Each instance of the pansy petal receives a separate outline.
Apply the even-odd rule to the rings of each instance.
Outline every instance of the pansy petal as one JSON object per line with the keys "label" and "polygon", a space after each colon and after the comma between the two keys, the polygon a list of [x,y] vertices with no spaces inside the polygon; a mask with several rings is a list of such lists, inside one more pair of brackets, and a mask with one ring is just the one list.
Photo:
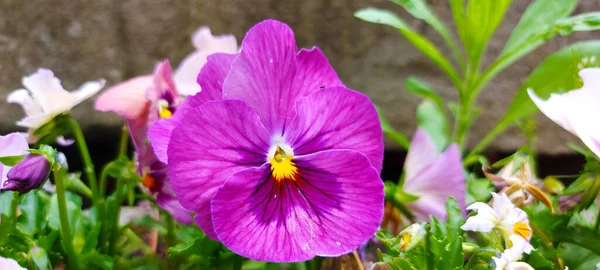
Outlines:
{"label": "pansy petal", "polygon": [[290,262],[310,259],[316,255],[325,256],[335,256],[350,252],[369,240],[376,231],[383,215],[383,183],[367,158],[359,152],[348,150],[329,150],[293,159],[299,170],[296,179],[273,180],[268,164],[240,172],[232,176],[219,190],[211,203],[215,230],[223,243],[234,252],[254,260],[277,262]]}
{"label": "pansy petal", "polygon": [[179,92],[183,95],[192,95],[198,93],[201,89],[196,80],[204,64],[207,63],[207,56],[217,52],[231,53],[233,54],[238,52],[236,38],[232,35],[227,35],[213,36],[209,28],[207,27],[201,27],[192,35],[192,42],[196,50],[181,61],[179,66],[174,73],[174,79],[177,85]]}
{"label": "pansy petal", "polygon": [[294,119],[287,125],[283,136],[293,149],[295,155],[304,155],[330,149],[346,149],[360,152],[367,156],[375,168],[380,171],[382,167],[383,153],[383,137],[377,112],[367,96],[358,92],[342,87],[331,87],[312,94],[298,101],[296,106],[298,113]]}
{"label": "pansy petal", "polygon": [[210,210],[210,200],[218,188],[225,183],[226,179],[236,172],[247,168],[264,164],[269,146],[269,135],[257,116],[248,105],[241,101],[235,100],[209,102],[188,112],[185,117],[186,123],[177,126],[172,133],[167,152],[169,159],[169,175],[172,186],[183,206],[198,213],[196,219],[207,235],[216,239],[212,226]]}
{"label": "pansy petal", "polygon": [[484,203],[480,202],[476,202],[468,207],[467,210],[471,210],[476,212],[477,214],[468,218],[465,223],[465,224],[461,226],[461,229],[466,231],[489,232],[494,228],[498,219],[497,218],[493,209],[488,205]]}
{"label": "pansy petal", "polygon": [[242,43],[242,49],[238,57],[233,61],[231,71],[224,84],[224,98],[245,100],[258,114],[265,126],[272,134],[279,133],[283,130],[285,123],[293,118],[295,114],[295,102],[300,98],[319,90],[322,86],[341,85],[339,79],[321,52],[317,49],[306,51],[302,51],[297,55],[297,49],[293,32],[286,24],[270,20],[255,25],[248,33]]}
{"label": "pansy petal", "polygon": [[30,92],[24,89],[19,89],[10,93],[7,98],[7,103],[15,103],[21,105],[26,115],[33,115],[44,114],[43,110],[39,103],[36,102],[30,94]]}
{"label": "pansy petal", "polygon": [[201,94],[198,95],[204,102],[214,100],[223,100],[223,84],[231,68],[231,65],[237,54],[216,53],[207,57],[208,61],[197,76],[197,82],[202,88]]}
{"label": "pansy petal", "polygon": [[280,131],[282,119],[293,117],[292,106],[298,96],[291,87],[296,71],[296,56],[297,48],[293,31],[286,25],[278,21],[267,20],[256,25],[248,31],[242,43],[242,49],[238,57],[233,61],[230,73],[224,84],[223,93],[224,99],[237,99],[245,101],[257,112],[266,128],[270,131]]}
{"label": "pansy petal", "polygon": [[112,111],[119,115],[129,119],[135,119],[140,117],[147,110],[147,101],[145,97],[146,90],[152,86],[152,76],[149,75],[136,77],[111,87],[102,92],[96,101],[95,106],[96,110],[107,112]]}
{"label": "pansy petal", "polygon": [[164,60],[156,65],[155,69],[153,73],[153,87],[149,88],[146,93],[146,99],[154,101],[161,99],[164,95],[170,95],[174,97],[179,95],[173,78],[171,66],[169,60]]}
{"label": "pansy petal", "polygon": [[106,81],[104,79],[100,79],[96,81],[90,81],[85,83],[76,90],[72,91],[71,94],[75,97],[76,101],[76,103],[72,105],[74,106],[91,97],[100,91],[105,85]]}
{"label": "pansy petal", "polygon": [[403,189],[407,192],[421,197],[417,200],[406,205],[411,209],[415,211],[419,220],[428,220],[429,213],[444,221],[446,216],[445,205],[445,200],[451,196],[455,198],[459,205],[460,209],[464,209],[466,205],[465,198],[465,188],[464,175],[459,147],[453,143],[444,153],[432,160],[416,174],[405,178]]}
{"label": "pansy petal", "polygon": [[418,181],[422,181],[416,177],[418,173],[419,173],[431,163],[435,160],[438,154],[435,143],[431,137],[427,134],[425,130],[419,128],[413,136],[407,155],[404,167],[405,175],[405,179],[418,179]]}
{"label": "pansy petal", "polygon": [[40,68],[34,73],[23,78],[22,82],[25,87],[32,92],[33,96],[39,103],[44,112],[50,112],[59,108],[61,109],[66,107],[70,108],[69,105],[75,102],[75,97],[63,88],[59,79],[55,77],[51,70]]}
{"label": "pansy petal", "polygon": [[217,53],[208,57],[208,63],[202,69],[198,77],[198,82],[202,87],[202,91],[192,96],[188,96],[182,104],[177,109],[171,118],[160,120],[150,127],[148,135],[153,147],[155,153],[161,162],[168,163],[167,150],[172,131],[180,123],[185,119],[185,115],[188,111],[201,105],[209,101],[222,100],[222,90],[223,82],[230,68],[231,63],[235,56],[231,54]]}
{"label": "pansy petal", "polygon": [[189,225],[192,221],[192,212],[188,210],[182,206],[174,195],[166,193],[159,193],[156,197],[156,201],[158,205],[172,215],[174,219],[181,223]]}
{"label": "pansy petal", "polygon": [[[0,157],[7,156],[12,156],[23,155],[27,154],[26,150],[29,148],[27,140],[25,136],[21,133],[11,133],[4,136],[0,136]],[[5,166],[2,164],[0,164],[0,185],[6,180],[6,176],[8,172],[11,167]]]}
{"label": "pansy petal", "polygon": [[212,34],[210,28],[206,26],[202,26],[195,31],[192,36],[192,45],[199,51],[204,51],[213,53],[216,52],[233,53],[237,53],[238,49],[237,40],[234,35],[230,34],[220,35],[216,35],[216,36]]}

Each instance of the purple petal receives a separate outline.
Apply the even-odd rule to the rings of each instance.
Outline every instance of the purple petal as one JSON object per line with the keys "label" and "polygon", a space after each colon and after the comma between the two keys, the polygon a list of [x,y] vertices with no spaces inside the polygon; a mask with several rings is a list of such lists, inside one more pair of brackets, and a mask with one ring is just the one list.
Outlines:
{"label": "purple petal", "polygon": [[413,179],[423,170],[431,163],[435,160],[438,154],[435,143],[431,137],[427,134],[425,130],[419,128],[413,136],[408,153],[406,159],[404,167],[405,173],[405,179]]}
{"label": "purple petal", "polygon": [[174,219],[181,223],[188,225],[192,222],[192,212],[184,208],[179,202],[174,194],[171,194],[162,192],[162,193],[157,194],[156,201],[158,205],[172,215]]}
{"label": "purple petal", "polygon": [[221,53],[217,53],[208,57],[208,61],[198,76],[198,82],[202,87],[202,91],[193,96],[187,97],[181,106],[178,107],[175,113],[171,118],[162,120],[151,126],[149,130],[148,135],[156,155],[160,161],[168,164],[167,149],[173,129],[185,120],[185,115],[188,111],[201,105],[208,101],[222,100],[222,88],[223,82],[229,70],[230,65],[235,55]]}
{"label": "purple petal", "polygon": [[179,125],[174,129],[168,146],[169,166],[169,174],[172,186],[183,206],[197,212],[196,219],[198,224],[210,238],[217,239],[212,227],[210,208],[210,201],[217,189],[234,173],[247,168],[264,164],[269,148],[269,135],[257,116],[248,105],[241,101],[233,100],[209,102],[188,112],[185,116],[186,122]]}
{"label": "purple petal", "polygon": [[323,256],[337,256],[352,251],[370,239],[377,230],[383,214],[383,183],[368,159],[361,153],[349,150],[331,150],[294,158],[299,173],[296,179],[274,180],[271,176],[270,165],[266,164],[259,168],[253,168],[234,174],[218,191],[211,203],[215,229],[221,241],[232,251],[254,260],[277,262],[290,262],[306,260],[318,255]]}
{"label": "purple petal", "polygon": [[456,144],[452,144],[448,149],[434,160],[426,164],[417,174],[410,178],[405,178],[405,182],[403,188],[406,192],[420,196],[418,200],[408,204],[407,207],[414,213],[418,220],[423,221],[429,220],[429,214],[433,215],[441,219],[445,220],[446,216],[444,205],[446,200],[449,196],[453,196],[457,201],[461,209],[465,209],[465,190],[464,175],[461,158],[460,151]]}
{"label": "purple petal", "polygon": [[203,102],[215,100],[223,100],[223,83],[231,68],[232,63],[237,54],[216,53],[207,57],[207,64],[202,69],[198,75],[197,80],[202,89],[201,93],[197,96],[203,100]]}
{"label": "purple petal", "polygon": [[381,171],[383,158],[383,136],[377,112],[368,97],[358,92],[342,87],[332,87],[317,92],[298,101],[296,107],[298,114],[286,127],[284,136],[294,150],[294,155],[304,155],[330,149],[345,149],[357,151],[366,155],[377,170]]}
{"label": "purple petal", "polygon": [[242,50],[232,63],[230,73],[224,82],[223,93],[225,99],[237,99],[245,101],[257,112],[266,128],[273,134],[281,132],[287,120],[293,119],[295,112],[294,104],[300,98],[319,90],[320,86],[341,85],[339,79],[321,52],[317,49],[309,51],[302,51],[297,56],[297,48],[293,32],[287,25],[276,21],[268,20],[258,24],[249,30],[242,43]]}

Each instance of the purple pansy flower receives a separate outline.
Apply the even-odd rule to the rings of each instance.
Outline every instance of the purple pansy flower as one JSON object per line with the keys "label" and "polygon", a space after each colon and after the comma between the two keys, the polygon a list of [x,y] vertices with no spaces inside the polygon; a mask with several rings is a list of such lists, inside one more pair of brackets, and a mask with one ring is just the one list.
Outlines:
{"label": "purple pansy flower", "polygon": [[446,216],[445,205],[446,199],[452,195],[459,203],[460,209],[465,209],[465,190],[464,175],[461,158],[460,151],[456,144],[451,144],[443,153],[438,154],[435,143],[429,135],[422,129],[418,129],[412,139],[405,163],[405,178],[403,189],[405,192],[419,196],[419,199],[413,202],[407,203],[407,206],[415,216],[417,221],[429,221],[429,215],[445,220]]}
{"label": "purple pansy flower", "polygon": [[150,129],[149,137],[160,160],[168,162],[171,183],[182,205],[196,212],[195,220],[208,236],[221,241],[232,251],[254,260],[284,262],[308,260],[315,256],[335,256],[349,252],[368,240],[376,231],[383,215],[383,184],[379,177],[383,156],[383,137],[375,108],[364,94],[345,88],[319,48],[298,51],[293,33],[287,25],[276,21],[268,20],[254,26],[245,36],[240,54],[212,54],[198,76],[201,92],[185,101],[172,118],[158,123]]}

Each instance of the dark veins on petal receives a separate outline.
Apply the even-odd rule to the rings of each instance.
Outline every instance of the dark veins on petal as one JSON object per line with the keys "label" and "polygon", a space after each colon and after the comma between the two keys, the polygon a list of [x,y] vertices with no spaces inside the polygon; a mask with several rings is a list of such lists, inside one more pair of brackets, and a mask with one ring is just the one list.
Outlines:
{"label": "dark veins on petal", "polygon": [[[251,207],[248,213],[255,216],[256,219],[263,223],[268,223],[277,222],[277,225],[281,225],[286,226],[286,220],[292,216],[302,216],[295,212],[299,210],[307,212],[313,220],[321,223],[322,219],[328,219],[329,215],[324,215],[334,209],[340,208],[341,196],[341,185],[336,179],[336,175],[314,170],[302,162],[296,162],[297,172],[292,179],[276,180],[273,176],[273,171],[265,171],[261,182],[252,193],[250,201]],[[319,182],[327,182],[327,188],[325,191],[311,182],[311,176],[317,176],[321,178]]]}

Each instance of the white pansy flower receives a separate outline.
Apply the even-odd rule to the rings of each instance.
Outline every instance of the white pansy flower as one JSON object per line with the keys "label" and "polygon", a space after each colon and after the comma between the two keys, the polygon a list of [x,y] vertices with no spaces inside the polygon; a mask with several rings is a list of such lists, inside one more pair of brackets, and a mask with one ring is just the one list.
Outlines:
{"label": "white pansy flower", "polygon": [[579,75],[583,81],[582,88],[574,90],[561,94],[552,94],[549,99],[544,101],[536,95],[532,89],[528,89],[529,96],[536,105],[545,115],[568,131],[578,136],[593,153],[600,157],[600,125],[593,124],[597,122],[597,116],[600,115],[600,85],[600,68],[588,68],[580,70]]}
{"label": "white pansy flower", "polygon": [[0,257],[0,269],[5,270],[27,270],[27,269],[22,267],[14,260],[10,258],[8,258]]}
{"label": "white pansy flower", "polygon": [[16,103],[22,106],[26,115],[24,118],[17,122],[17,125],[25,127],[34,130],[49,122],[57,115],[68,112],[72,108],[101,90],[105,83],[103,79],[87,82],[75,91],[69,92],[63,88],[59,79],[54,76],[53,72],[47,69],[40,68],[34,73],[21,79],[25,89],[19,89],[12,92],[6,100],[10,103]]}
{"label": "white pansy flower", "polygon": [[468,218],[465,223],[461,228],[466,231],[489,232],[495,229],[500,232],[506,241],[509,242],[511,235],[517,235],[528,241],[531,237],[532,233],[529,223],[527,215],[524,211],[514,205],[505,194],[497,195],[499,194],[491,192],[494,199],[492,208],[486,203],[478,202],[474,203],[467,208],[467,210],[475,211],[477,214]]}
{"label": "white pansy flower", "polygon": [[496,266],[496,270],[532,270],[535,269],[528,264],[524,262],[518,262],[522,257],[524,253],[531,253],[532,249],[527,240],[523,238],[516,235],[511,235],[510,238],[513,246],[507,249],[498,257],[493,257]]}

